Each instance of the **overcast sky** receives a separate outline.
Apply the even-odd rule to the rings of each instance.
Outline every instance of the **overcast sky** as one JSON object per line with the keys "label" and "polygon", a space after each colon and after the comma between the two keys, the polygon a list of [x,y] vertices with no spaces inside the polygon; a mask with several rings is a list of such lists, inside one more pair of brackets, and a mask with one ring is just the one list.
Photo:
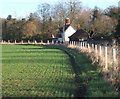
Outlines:
{"label": "overcast sky", "polygon": [[[45,2],[51,4],[53,4],[57,2],[59,0],[0,0],[0,17],[5,18],[10,14],[11,15],[14,17],[20,18],[25,17],[29,15],[29,13],[34,13],[37,9],[38,5]],[[79,0],[82,1],[82,5],[90,8],[95,8],[93,7],[97,6],[102,9],[106,9],[108,7],[113,5],[118,6],[118,3],[120,0]]]}

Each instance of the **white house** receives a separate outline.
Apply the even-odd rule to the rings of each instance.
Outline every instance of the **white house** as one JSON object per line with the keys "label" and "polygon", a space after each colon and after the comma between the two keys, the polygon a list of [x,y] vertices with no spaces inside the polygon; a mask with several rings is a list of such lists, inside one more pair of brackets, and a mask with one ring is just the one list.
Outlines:
{"label": "white house", "polygon": [[75,33],[77,31],[71,26],[69,26],[63,33],[63,41],[69,41],[69,37]]}
{"label": "white house", "polygon": [[63,27],[59,28],[59,31],[57,35],[58,41],[68,42],[69,41],[69,37],[75,33],[76,31],[70,24],[70,20],[71,19],[67,18],[66,17],[65,24]]}

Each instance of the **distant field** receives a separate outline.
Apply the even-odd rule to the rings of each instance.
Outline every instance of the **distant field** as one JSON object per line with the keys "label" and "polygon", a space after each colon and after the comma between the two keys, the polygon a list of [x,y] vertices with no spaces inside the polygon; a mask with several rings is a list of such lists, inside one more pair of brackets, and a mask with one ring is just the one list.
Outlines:
{"label": "distant field", "polygon": [[2,63],[3,61],[2,70],[2,79],[3,79],[2,83],[2,87],[3,97],[49,97],[73,97],[74,95],[74,91],[75,87],[74,80],[75,75],[72,69],[71,63],[70,63],[68,55],[66,54],[62,51],[58,49],[54,49],[45,47],[43,46],[23,45],[2,45]]}

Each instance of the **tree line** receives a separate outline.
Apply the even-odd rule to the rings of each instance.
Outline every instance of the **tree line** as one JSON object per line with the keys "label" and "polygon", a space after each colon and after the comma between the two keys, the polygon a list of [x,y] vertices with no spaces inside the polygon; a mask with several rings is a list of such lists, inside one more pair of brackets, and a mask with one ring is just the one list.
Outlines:
{"label": "tree line", "polygon": [[52,35],[56,36],[59,30],[59,28],[63,26],[65,18],[69,17],[71,21],[71,25],[76,28],[77,24],[80,24],[83,29],[89,33],[90,38],[98,39],[109,38],[116,38],[118,41],[120,38],[120,8],[115,6],[111,6],[103,10],[97,7],[96,7],[93,9],[88,8],[82,5],[82,3],[78,0],[76,3],[76,0],[72,0],[64,2],[59,2],[53,5],[51,5],[47,3],[45,3],[38,5],[38,9],[34,13],[30,13],[29,17],[20,19],[12,18],[12,15],[8,15],[8,17],[6,18],[2,18],[2,39],[7,41],[8,40],[14,41],[15,40],[19,41],[24,40],[38,40],[36,41],[46,40],[52,36],[50,35]]}

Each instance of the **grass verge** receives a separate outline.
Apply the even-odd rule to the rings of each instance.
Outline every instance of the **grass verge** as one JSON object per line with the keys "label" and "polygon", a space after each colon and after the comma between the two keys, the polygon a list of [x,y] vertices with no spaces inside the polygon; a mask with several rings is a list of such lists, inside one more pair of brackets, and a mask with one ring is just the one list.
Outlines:
{"label": "grass verge", "polygon": [[73,69],[77,77],[76,79],[77,79],[76,85],[78,85],[75,87],[80,87],[77,89],[79,89],[77,93],[78,95],[76,96],[87,97],[107,97],[111,98],[116,97],[120,97],[120,95],[118,95],[118,94],[115,90],[114,85],[113,87],[110,83],[103,80],[103,75],[102,75],[100,70],[99,69],[100,67],[96,64],[92,64],[92,62],[86,57],[87,56],[77,50],[68,48],[61,46],[53,46],[60,49],[64,51],[65,52],[67,52],[70,56],[74,58],[74,65],[72,65],[73,67]]}

